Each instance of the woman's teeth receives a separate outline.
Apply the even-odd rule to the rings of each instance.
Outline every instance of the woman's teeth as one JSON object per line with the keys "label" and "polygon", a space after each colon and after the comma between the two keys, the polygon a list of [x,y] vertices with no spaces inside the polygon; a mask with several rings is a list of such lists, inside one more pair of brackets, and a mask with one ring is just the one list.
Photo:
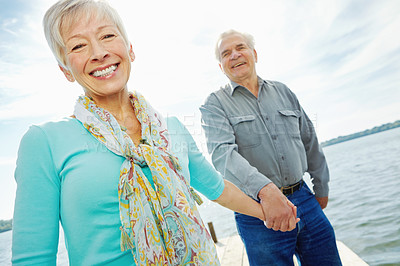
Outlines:
{"label": "woman's teeth", "polygon": [[113,65],[103,70],[99,71],[97,71],[93,72],[93,76],[98,77],[102,77],[106,76],[110,74],[117,69],[117,65]]}

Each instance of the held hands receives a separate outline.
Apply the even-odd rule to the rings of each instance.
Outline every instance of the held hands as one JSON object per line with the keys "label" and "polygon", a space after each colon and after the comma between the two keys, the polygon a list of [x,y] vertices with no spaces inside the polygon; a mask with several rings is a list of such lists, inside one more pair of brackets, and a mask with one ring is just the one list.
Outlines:
{"label": "held hands", "polygon": [[265,218],[265,224],[267,228],[272,229],[276,231],[280,231],[284,232],[293,230],[296,226],[296,224],[301,220],[297,216],[297,209],[282,193],[275,184],[271,183],[266,186],[260,190],[259,194],[259,198],[261,199],[260,203],[262,206]]}

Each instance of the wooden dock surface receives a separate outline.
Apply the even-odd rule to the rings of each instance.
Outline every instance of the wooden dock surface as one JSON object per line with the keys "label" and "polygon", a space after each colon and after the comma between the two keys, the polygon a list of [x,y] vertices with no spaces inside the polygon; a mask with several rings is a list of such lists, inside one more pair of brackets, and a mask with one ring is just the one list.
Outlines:
{"label": "wooden dock surface", "polygon": [[[218,240],[216,244],[217,252],[219,258],[222,266],[249,266],[247,255],[243,244],[238,234],[230,237]],[[365,262],[356,254],[343,243],[337,240],[337,245],[342,262],[343,266],[367,266],[369,265]],[[294,264],[297,265],[297,260]]]}

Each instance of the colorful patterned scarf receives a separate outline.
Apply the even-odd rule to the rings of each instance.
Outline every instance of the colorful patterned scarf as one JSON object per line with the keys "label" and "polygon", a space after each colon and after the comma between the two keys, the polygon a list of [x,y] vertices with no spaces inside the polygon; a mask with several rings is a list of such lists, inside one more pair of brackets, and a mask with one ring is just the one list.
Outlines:
{"label": "colorful patterned scarf", "polygon": [[[192,195],[193,191],[187,183],[181,172],[181,168],[177,159],[169,150],[169,138],[165,122],[162,118],[146,101],[143,96],[132,92],[130,99],[134,107],[135,114],[142,126],[142,138],[139,145],[135,146],[130,137],[123,131],[115,118],[106,110],[99,107],[87,96],[80,96],[75,107],[74,115],[96,139],[105,145],[109,150],[118,155],[126,158],[120,169],[118,189],[121,225],[121,250],[130,249],[137,265],[219,265],[215,247],[200,217]],[[142,166],[149,166],[154,182],[154,189],[142,171]]]}

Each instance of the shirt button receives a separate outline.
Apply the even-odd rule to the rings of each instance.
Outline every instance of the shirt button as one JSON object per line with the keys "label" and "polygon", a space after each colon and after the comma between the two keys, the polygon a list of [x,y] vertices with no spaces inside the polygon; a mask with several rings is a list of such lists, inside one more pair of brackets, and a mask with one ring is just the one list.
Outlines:
{"label": "shirt button", "polygon": [[278,138],[276,136],[272,136],[272,139],[275,140]]}
{"label": "shirt button", "polygon": [[285,160],[285,157],[283,156],[280,158],[283,160]]}

